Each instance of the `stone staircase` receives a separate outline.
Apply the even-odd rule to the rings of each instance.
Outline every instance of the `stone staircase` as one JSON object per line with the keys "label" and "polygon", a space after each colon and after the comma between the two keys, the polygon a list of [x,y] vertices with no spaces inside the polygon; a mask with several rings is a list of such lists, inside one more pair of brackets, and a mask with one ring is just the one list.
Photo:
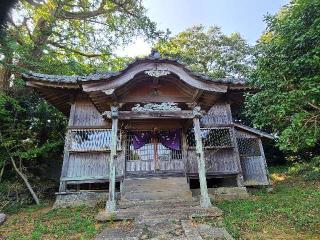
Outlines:
{"label": "stone staircase", "polygon": [[165,178],[129,178],[124,180],[123,185],[121,192],[121,200],[134,200],[138,201],[159,200],[169,200],[176,199],[188,201],[192,201],[192,193],[190,189],[186,177],[167,177]]}
{"label": "stone staircase", "polygon": [[[191,200],[187,201],[170,199],[172,200],[158,200],[136,201],[130,200],[120,201],[117,210],[112,217],[112,221],[119,224],[115,226],[109,226],[96,237],[95,240],[136,239],[170,240],[175,239],[188,240],[225,239],[229,240],[233,239],[225,229],[223,224],[222,211],[216,207],[212,207],[208,209],[201,208],[198,201]],[[96,219],[101,222],[107,221],[110,216],[107,212],[103,211],[98,214]],[[202,223],[207,218],[210,225]],[[124,224],[132,222],[129,228]],[[126,220],[121,222],[121,220]]]}
{"label": "stone staircase", "polygon": [[[96,218],[99,222],[110,221],[114,222],[113,226],[109,226],[94,239],[99,240],[134,239],[138,240],[143,239],[166,240],[178,239],[185,240],[226,239],[230,240],[233,239],[225,229],[223,224],[222,211],[218,208],[214,206],[208,209],[201,208],[199,202],[193,198],[189,186],[185,177],[169,177],[165,178],[132,178],[124,180],[122,188],[121,200],[117,204],[117,210],[113,213],[109,213],[105,211],[101,211]],[[210,222],[210,225],[201,223],[203,221]]]}

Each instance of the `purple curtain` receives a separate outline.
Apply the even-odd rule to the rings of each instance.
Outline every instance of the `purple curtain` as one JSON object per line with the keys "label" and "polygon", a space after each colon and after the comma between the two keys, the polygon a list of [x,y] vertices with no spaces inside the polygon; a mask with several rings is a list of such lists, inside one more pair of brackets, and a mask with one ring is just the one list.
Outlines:
{"label": "purple curtain", "polygon": [[136,150],[142,147],[146,144],[150,142],[151,137],[158,137],[159,141],[166,147],[173,150],[180,150],[181,148],[181,133],[180,129],[175,129],[173,130],[165,131],[161,131],[157,133],[153,133],[149,131],[140,132],[138,131],[134,131],[133,134],[133,145],[135,150]]}
{"label": "purple curtain", "polygon": [[136,131],[134,131],[133,134],[133,145],[135,150],[139,149],[140,148],[149,142],[152,136],[152,133],[147,131],[142,132]]}
{"label": "purple curtain", "polygon": [[163,131],[159,132],[159,139],[162,144],[166,147],[173,150],[180,150],[181,148],[180,140],[181,136],[181,132],[180,129],[173,129],[175,130]]}

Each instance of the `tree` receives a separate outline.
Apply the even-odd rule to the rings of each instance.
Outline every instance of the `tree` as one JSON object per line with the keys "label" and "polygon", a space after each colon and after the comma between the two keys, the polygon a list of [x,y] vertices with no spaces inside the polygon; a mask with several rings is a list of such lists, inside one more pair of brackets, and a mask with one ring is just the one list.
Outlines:
{"label": "tree", "polygon": [[[0,165],[1,173],[3,174],[5,166],[11,163],[14,169],[24,182],[32,195],[36,203],[39,204],[38,198],[29,182],[27,175],[30,173],[29,168],[34,165],[39,166],[38,159],[44,157],[49,153],[60,152],[63,145],[63,134],[60,130],[64,128],[64,117],[60,114],[52,117],[53,114],[49,111],[54,111],[52,107],[50,107],[43,102],[39,104],[35,96],[26,98],[23,96],[19,98],[13,98],[4,93],[0,93]],[[52,119],[47,117],[51,115]]]}
{"label": "tree", "polygon": [[56,74],[81,74],[101,69],[110,70],[123,66],[123,60],[114,57],[113,53],[115,49],[128,43],[134,36],[143,35],[147,38],[152,38],[158,36],[155,24],[146,16],[144,7],[138,1],[126,0],[52,0],[45,1],[33,0],[21,0],[14,10],[9,21],[5,36],[1,40],[1,61],[3,65],[0,78],[2,82],[1,86],[6,90],[9,86],[9,80],[13,73],[17,73],[24,69]]}
{"label": "tree", "polygon": [[256,48],[256,67],[252,76],[252,83],[258,91],[253,94],[248,94],[246,101],[246,112],[256,126],[264,128],[270,128],[279,135],[279,139],[278,144],[281,149],[296,152],[303,152],[308,151],[312,155],[318,154],[320,134],[320,57],[320,2],[317,0],[293,0],[290,4],[284,7],[275,16],[266,16],[267,28],[265,32],[261,37]]}
{"label": "tree", "polygon": [[167,56],[179,59],[188,65],[192,70],[207,74],[214,78],[237,77],[244,77],[250,68],[251,54],[251,48],[241,36],[237,33],[233,33],[229,36],[222,33],[220,27],[209,27],[207,31],[204,26],[200,25],[189,28],[173,37],[160,40],[155,46],[163,56]]}
{"label": "tree", "polygon": [[42,165],[53,159],[57,160],[61,158],[66,120],[63,115],[25,87],[24,81],[20,78],[21,72],[30,70],[50,74],[76,74],[80,75],[101,70],[107,71],[120,69],[129,60],[115,56],[114,50],[129,43],[135,36],[142,35],[148,39],[156,38],[161,33],[157,31],[156,26],[146,15],[146,11],[139,1],[125,0],[20,0],[14,8],[6,26],[5,33],[0,36],[0,163],[0,177],[5,176],[7,181],[13,169],[21,177],[37,202],[37,198],[31,187],[33,179],[40,176],[39,170]]}

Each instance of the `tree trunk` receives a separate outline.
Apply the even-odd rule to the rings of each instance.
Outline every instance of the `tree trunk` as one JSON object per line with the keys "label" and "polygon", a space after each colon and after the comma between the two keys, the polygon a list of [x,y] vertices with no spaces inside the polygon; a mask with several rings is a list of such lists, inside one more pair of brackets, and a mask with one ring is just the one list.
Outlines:
{"label": "tree trunk", "polygon": [[2,177],[4,173],[4,170],[6,162],[4,162],[3,165],[2,169],[1,167],[0,176],[0,183],[2,181]]}
{"label": "tree trunk", "polygon": [[37,205],[41,204],[40,203],[40,202],[36,194],[32,188],[32,187],[29,182],[27,178],[17,167],[13,158],[13,157],[10,156],[11,161],[13,166],[15,170],[18,174],[23,180],[28,189]]}
{"label": "tree trunk", "polygon": [[0,90],[6,91],[8,90],[10,86],[10,82],[9,82],[12,72],[7,66],[6,68],[6,64],[12,64],[12,59],[7,59],[4,61],[4,65],[0,68]]}

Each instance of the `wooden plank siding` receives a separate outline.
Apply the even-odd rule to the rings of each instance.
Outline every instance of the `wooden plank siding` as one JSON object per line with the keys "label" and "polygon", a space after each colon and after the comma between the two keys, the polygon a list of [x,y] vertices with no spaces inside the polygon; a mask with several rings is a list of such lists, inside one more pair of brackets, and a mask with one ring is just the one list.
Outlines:
{"label": "wooden plank siding", "polygon": [[201,127],[209,127],[217,125],[230,124],[232,124],[232,118],[230,106],[229,104],[223,102],[219,102],[215,104],[214,104],[207,113],[207,114],[202,117],[200,121]]}
{"label": "wooden plank siding", "polygon": [[236,135],[237,139],[247,139],[251,141],[255,141],[259,148],[256,154],[252,155],[242,155],[240,152],[240,158],[241,166],[243,173],[244,181],[244,185],[247,186],[268,185],[269,183],[266,161],[262,144],[261,139],[254,134],[241,130],[236,130]]}
{"label": "wooden plank siding", "polygon": [[[213,149],[205,148],[204,153],[206,169],[206,175],[224,175],[237,174],[242,171],[239,166],[236,149],[233,147],[228,148]],[[200,120],[201,127],[214,127],[224,125],[230,125],[232,128],[232,118],[230,106],[228,103],[222,102],[218,102],[211,107],[207,114],[203,116]],[[197,163],[196,152],[194,148],[190,147],[187,150],[187,174],[192,175],[196,175],[198,172],[198,167]]]}
{"label": "wooden plank siding", "polygon": [[[88,150],[79,152],[75,151],[69,151],[72,149],[68,148],[66,156],[64,160],[63,168],[61,178],[61,182],[80,182],[78,183],[93,182],[103,180],[108,181],[110,151],[92,151]],[[70,135],[69,132],[75,129],[111,129],[111,122],[104,119],[92,103],[89,98],[82,94],[78,94],[76,97],[71,109],[67,135]],[[119,151],[119,156],[116,161],[116,178],[122,178],[124,174],[124,156],[123,151]]]}
{"label": "wooden plank siding", "polygon": [[266,170],[263,157],[261,156],[253,156],[249,157],[240,157],[241,161],[241,164],[244,176],[244,185],[247,186],[267,185],[269,184]]}
{"label": "wooden plank siding", "polygon": [[96,127],[103,126],[107,128],[111,128],[111,121],[107,121],[103,118],[99,112],[90,100],[89,98],[84,95],[77,95],[75,103],[75,111],[73,115],[69,117],[73,119],[73,123],[72,126],[94,126]]}
{"label": "wooden plank siding", "polygon": [[[206,169],[207,175],[228,174],[235,174],[239,172],[239,169],[234,157],[234,150],[230,149],[221,149],[217,150],[205,150],[204,157],[205,155],[205,159]],[[194,149],[188,149],[187,154],[187,173],[193,175],[198,173],[198,165],[196,157],[196,153]]]}

